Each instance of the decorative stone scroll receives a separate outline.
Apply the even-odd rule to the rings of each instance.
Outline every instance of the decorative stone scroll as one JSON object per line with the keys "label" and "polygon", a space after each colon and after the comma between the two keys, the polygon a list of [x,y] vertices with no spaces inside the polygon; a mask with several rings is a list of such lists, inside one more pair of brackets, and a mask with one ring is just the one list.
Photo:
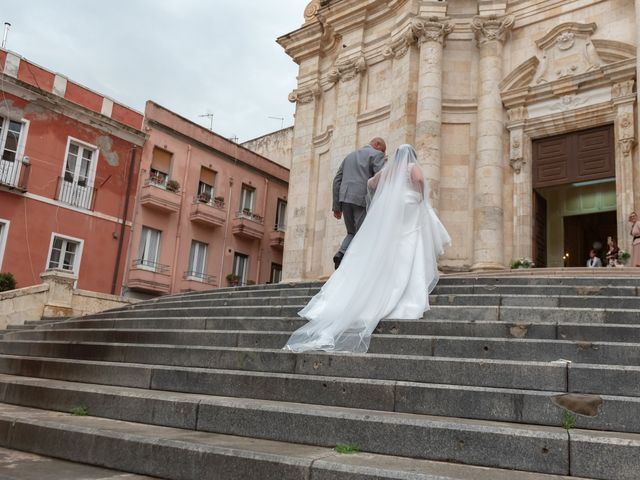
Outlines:
{"label": "decorative stone scroll", "polygon": [[335,84],[338,80],[345,82],[354,79],[357,75],[361,74],[367,70],[367,65],[365,56],[361,55],[358,57],[337,62],[327,75],[327,81],[331,84]]}
{"label": "decorative stone scroll", "polygon": [[429,17],[427,18],[416,18],[411,23],[411,30],[413,35],[419,44],[426,42],[436,42],[443,45],[446,38],[454,29],[455,25],[447,21],[447,19],[440,17]]}
{"label": "decorative stone scroll", "polygon": [[495,41],[504,42],[507,34],[513,26],[515,19],[513,16],[509,15],[505,16],[493,15],[487,16],[477,16],[473,18],[471,25],[472,30],[475,32],[476,38],[480,45],[490,41]]}
{"label": "decorative stone scroll", "polygon": [[319,84],[317,83],[309,87],[294,90],[289,94],[288,99],[290,102],[303,104],[310,103],[322,94],[322,90]]}
{"label": "decorative stone scroll", "polygon": [[524,136],[522,128],[518,128],[510,131],[510,165],[516,174],[520,174],[522,168],[526,162],[524,158],[523,149]]}

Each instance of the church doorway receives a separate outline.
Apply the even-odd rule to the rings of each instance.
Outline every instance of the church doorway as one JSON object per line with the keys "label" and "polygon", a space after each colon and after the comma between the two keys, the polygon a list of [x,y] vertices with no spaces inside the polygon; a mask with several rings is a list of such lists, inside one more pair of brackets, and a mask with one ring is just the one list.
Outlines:
{"label": "church doorway", "polygon": [[616,237],[616,200],[614,142],[613,126],[605,126],[534,140],[533,145],[533,259],[538,267],[581,267],[586,265],[590,249],[595,248],[601,255],[607,244],[607,237]]}

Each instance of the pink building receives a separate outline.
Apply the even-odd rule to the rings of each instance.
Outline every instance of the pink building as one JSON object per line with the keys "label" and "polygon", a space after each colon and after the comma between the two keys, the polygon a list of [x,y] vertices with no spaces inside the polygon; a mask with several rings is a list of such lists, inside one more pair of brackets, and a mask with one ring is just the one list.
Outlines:
{"label": "pink building", "polygon": [[143,150],[132,238],[130,246],[126,284],[127,294],[134,296],[156,295],[208,289],[236,284],[279,282],[281,277],[282,254],[289,173],[287,169],[152,102],[147,102],[145,113],[145,131],[150,136]]}
{"label": "pink building", "polygon": [[138,159],[146,136],[141,130],[143,119],[142,114],[53,72],[39,66],[10,51],[0,49],[0,207],[0,271],[11,272],[16,279],[19,288],[41,283],[40,273],[53,269],[62,270],[76,275],[78,288],[105,293],[119,293],[126,267],[125,263],[138,176]]}

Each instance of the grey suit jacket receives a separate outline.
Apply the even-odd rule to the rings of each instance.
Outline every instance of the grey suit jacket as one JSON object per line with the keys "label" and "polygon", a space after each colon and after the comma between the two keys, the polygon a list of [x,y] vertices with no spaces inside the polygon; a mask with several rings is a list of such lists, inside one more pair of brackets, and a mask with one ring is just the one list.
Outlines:
{"label": "grey suit jacket", "polygon": [[366,208],[367,180],[374,176],[384,165],[384,153],[379,151],[368,145],[367,145],[351,153],[344,159],[338,170],[333,182],[333,211],[342,211],[340,203],[349,203]]}

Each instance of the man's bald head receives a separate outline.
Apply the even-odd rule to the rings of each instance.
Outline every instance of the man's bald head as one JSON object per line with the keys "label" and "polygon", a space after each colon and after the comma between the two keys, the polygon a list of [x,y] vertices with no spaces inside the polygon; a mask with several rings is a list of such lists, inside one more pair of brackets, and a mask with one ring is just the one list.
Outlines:
{"label": "man's bald head", "polygon": [[380,151],[384,153],[386,152],[386,144],[385,142],[382,138],[378,137],[374,137],[369,143],[369,145],[373,147],[375,149]]}

